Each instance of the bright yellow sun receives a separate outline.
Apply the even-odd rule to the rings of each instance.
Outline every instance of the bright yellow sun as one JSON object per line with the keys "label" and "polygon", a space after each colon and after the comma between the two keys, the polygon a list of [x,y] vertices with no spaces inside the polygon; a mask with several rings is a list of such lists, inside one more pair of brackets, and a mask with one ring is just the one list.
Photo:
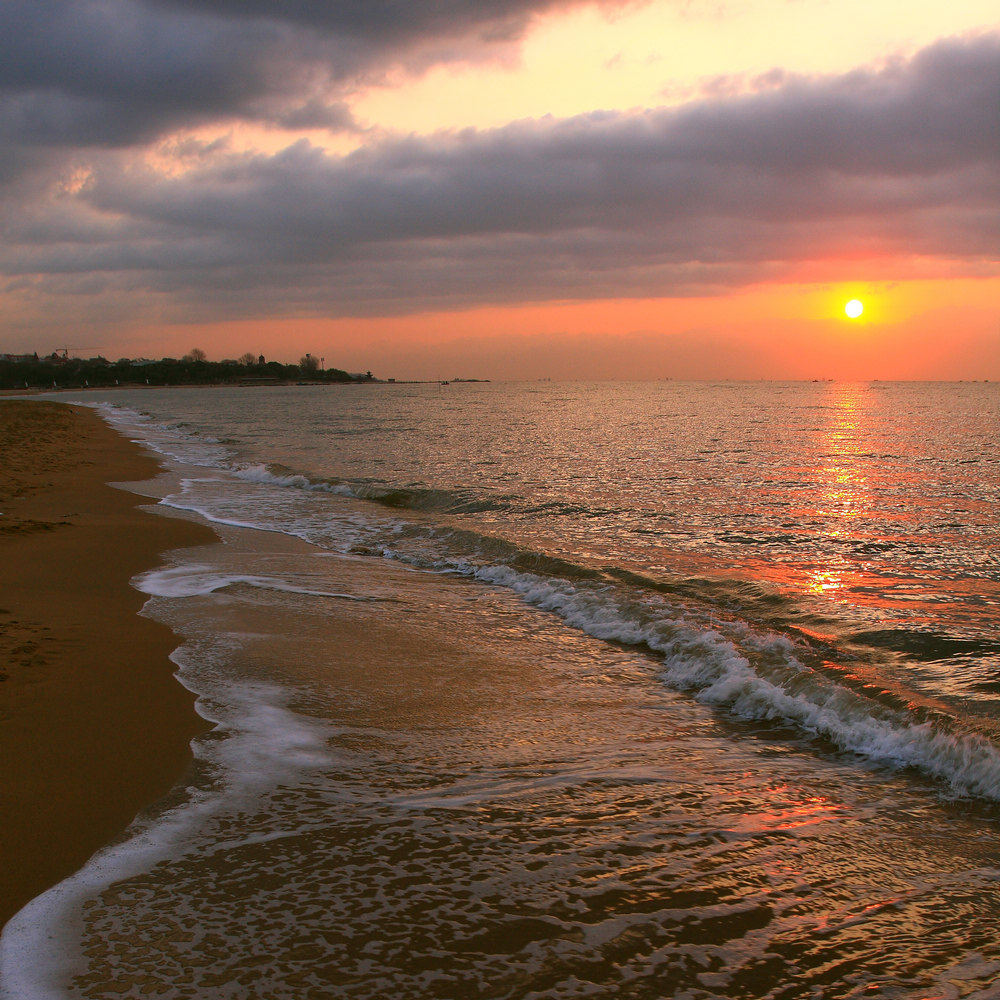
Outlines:
{"label": "bright yellow sun", "polygon": [[846,303],[844,308],[846,315],[850,318],[854,319],[858,317],[862,314],[864,307],[862,302],[857,299],[852,299]]}

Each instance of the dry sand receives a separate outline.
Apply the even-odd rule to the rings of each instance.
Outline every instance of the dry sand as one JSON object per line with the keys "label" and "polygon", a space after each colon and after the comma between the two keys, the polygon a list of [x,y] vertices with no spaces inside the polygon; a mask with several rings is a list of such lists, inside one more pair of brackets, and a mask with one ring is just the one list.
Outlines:
{"label": "dry sand", "polygon": [[76,870],[96,850],[125,828],[137,812],[165,794],[190,762],[189,739],[204,726],[193,710],[193,697],[175,680],[169,654],[178,642],[168,628],[138,615],[145,598],[128,585],[133,575],[159,565],[161,552],[216,540],[208,527],[138,509],[148,501],[106,483],[146,480],[158,473],[158,465],[86,408],[45,402],[0,399],[0,775],[0,926],[33,897]]}

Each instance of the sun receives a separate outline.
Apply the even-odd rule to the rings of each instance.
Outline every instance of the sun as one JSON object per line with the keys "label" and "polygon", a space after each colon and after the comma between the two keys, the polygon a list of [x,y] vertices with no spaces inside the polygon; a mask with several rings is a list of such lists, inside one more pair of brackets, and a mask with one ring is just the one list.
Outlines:
{"label": "sun", "polygon": [[852,319],[858,318],[862,313],[864,309],[863,303],[857,299],[852,299],[846,303],[844,310],[847,316]]}

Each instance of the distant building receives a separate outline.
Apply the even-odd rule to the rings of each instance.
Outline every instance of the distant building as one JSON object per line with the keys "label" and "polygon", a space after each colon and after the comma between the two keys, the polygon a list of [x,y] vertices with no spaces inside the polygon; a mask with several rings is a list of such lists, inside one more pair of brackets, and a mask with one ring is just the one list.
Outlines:
{"label": "distant building", "polygon": [[36,351],[35,353],[19,355],[13,354],[0,354],[0,361],[11,363],[36,363],[40,360]]}

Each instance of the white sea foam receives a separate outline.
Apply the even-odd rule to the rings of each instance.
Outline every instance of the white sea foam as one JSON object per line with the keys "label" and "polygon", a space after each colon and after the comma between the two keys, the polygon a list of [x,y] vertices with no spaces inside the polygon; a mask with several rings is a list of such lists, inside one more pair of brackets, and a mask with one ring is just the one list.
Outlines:
{"label": "white sea foam", "polygon": [[[303,775],[331,763],[328,742],[336,727],[305,717],[289,709],[290,690],[228,674],[227,665],[232,659],[233,637],[218,637],[208,646],[204,643],[187,644],[172,655],[186,684],[198,693],[198,712],[216,725],[215,732],[191,745],[201,766],[197,784],[185,789],[183,802],[159,814],[135,821],[126,840],[98,851],[81,870],[30,902],[9,921],[0,940],[0,1000],[64,1000],[69,979],[79,967],[83,905],[115,882],[149,871],[157,863],[192,850],[202,829],[212,817],[228,811],[253,808],[253,803],[280,783],[293,783]],[[276,838],[289,835],[289,831],[272,830],[266,836]]]}
{"label": "white sea foam", "polygon": [[304,476],[296,474],[281,476],[271,473],[264,464],[256,464],[235,470],[234,475],[239,479],[251,482],[286,487],[308,488],[311,482]]}
{"label": "white sea foam", "polygon": [[205,565],[186,565],[158,569],[139,575],[132,580],[132,585],[141,592],[153,596],[172,598],[182,598],[208,595],[235,585],[241,584],[265,590],[319,597],[332,598],[356,601],[367,601],[375,598],[332,591],[320,590],[295,584],[278,577],[248,574],[226,573]]}
{"label": "white sea foam", "polygon": [[194,435],[186,433],[179,427],[173,424],[160,423],[148,415],[121,405],[106,403],[91,403],[82,399],[83,404],[93,406],[104,419],[121,433],[165,458],[190,465],[205,467],[226,468],[233,453],[218,440],[208,435]]}
{"label": "white sea foam", "polygon": [[353,514],[330,512],[328,516],[306,511],[295,512],[269,509],[260,497],[246,496],[240,502],[227,504],[227,509],[245,510],[247,516],[242,517],[220,511],[216,502],[211,499],[194,500],[187,492],[176,496],[168,496],[159,501],[161,506],[196,515],[215,525],[226,527],[283,534],[323,548],[336,554],[345,555],[355,549],[369,544],[368,537],[379,530],[369,519]]}
{"label": "white sea foam", "polygon": [[232,517],[226,517],[212,511],[207,505],[188,502],[174,497],[167,497],[160,501],[161,506],[188,513],[196,514],[211,523],[223,526],[291,534],[293,533],[277,525],[268,525],[256,521],[244,520]]}
{"label": "white sea foam", "polygon": [[234,474],[238,479],[249,482],[285,488],[292,488],[356,498],[356,494],[348,485],[321,481],[313,481],[302,475],[296,474],[283,475],[271,472],[265,464],[255,464],[234,469]]}

